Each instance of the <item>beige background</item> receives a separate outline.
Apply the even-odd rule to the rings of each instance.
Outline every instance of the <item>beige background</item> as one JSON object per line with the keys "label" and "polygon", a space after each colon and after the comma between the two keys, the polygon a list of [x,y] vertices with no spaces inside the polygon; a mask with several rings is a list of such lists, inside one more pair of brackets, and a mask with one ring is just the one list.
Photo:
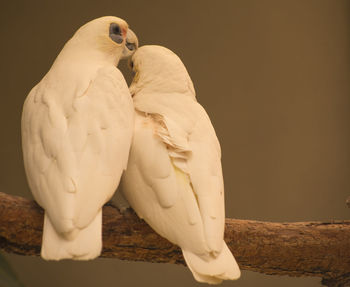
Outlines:
{"label": "beige background", "polygon": [[[0,191],[30,197],[24,173],[20,143],[20,120],[22,104],[28,92],[45,74],[63,45],[79,26],[91,19],[105,15],[115,15],[126,19],[139,37],[141,44],[160,44],[172,49],[182,58],[194,82],[198,99],[210,116],[222,145],[226,195],[227,216],[236,218],[281,221],[349,219],[350,211],[345,205],[345,199],[350,193],[350,123],[350,1],[331,0],[299,1],[222,0],[218,1],[122,1],[113,0],[33,1],[6,1],[1,4],[0,26],[1,38],[0,52],[1,58],[0,73],[1,85],[0,126],[1,132]],[[39,258],[8,255],[10,261],[27,287],[53,286],[199,286],[186,268],[167,264],[150,264],[101,259],[90,262],[45,262]],[[243,271],[242,279],[236,282],[225,282],[222,286],[319,286],[319,278],[296,278],[267,276]]]}

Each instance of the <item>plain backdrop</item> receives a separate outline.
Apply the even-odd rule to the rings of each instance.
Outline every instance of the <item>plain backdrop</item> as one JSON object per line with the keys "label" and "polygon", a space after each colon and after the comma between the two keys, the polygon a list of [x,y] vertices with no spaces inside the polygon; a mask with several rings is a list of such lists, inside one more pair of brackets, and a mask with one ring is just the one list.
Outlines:
{"label": "plain backdrop", "polygon": [[[195,85],[198,100],[208,112],[222,146],[222,159],[225,183],[227,217],[275,221],[296,221],[349,219],[350,211],[344,203],[350,192],[350,1],[325,0],[280,0],[160,1],[76,0],[30,1],[2,1],[0,13],[1,55],[0,76],[1,89],[0,120],[1,139],[0,146],[0,191],[31,198],[25,177],[21,153],[20,122],[23,101],[30,90],[46,73],[64,44],[82,24],[99,16],[112,15],[124,18],[139,37],[140,43],[164,45],[178,54],[185,64]],[[26,287],[115,286],[200,286],[184,266],[130,262],[108,259],[99,259],[89,262],[46,262],[37,257],[29,257],[7,254],[9,260]],[[319,286],[320,278],[296,278],[269,276],[243,271],[240,281],[226,282],[221,286]],[[130,81],[130,73],[122,63],[122,70]]]}

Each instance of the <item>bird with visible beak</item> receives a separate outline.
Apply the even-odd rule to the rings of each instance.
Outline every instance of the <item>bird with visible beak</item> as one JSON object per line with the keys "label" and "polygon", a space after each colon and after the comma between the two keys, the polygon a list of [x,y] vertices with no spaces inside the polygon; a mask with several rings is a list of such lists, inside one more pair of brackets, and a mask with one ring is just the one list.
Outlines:
{"label": "bird with visible beak", "polygon": [[130,57],[138,47],[137,36],[128,28],[128,24],[120,18],[109,16],[96,19],[82,26],[65,45],[46,75],[31,91],[25,100],[22,117],[22,142],[24,163],[29,186],[37,203],[45,210],[41,256],[48,260],[58,260],[68,258],[79,260],[88,260],[99,256],[102,248],[102,206],[111,198],[119,184],[122,171],[126,169],[134,122],[134,111],[132,99],[123,75],[117,68],[120,59]]}

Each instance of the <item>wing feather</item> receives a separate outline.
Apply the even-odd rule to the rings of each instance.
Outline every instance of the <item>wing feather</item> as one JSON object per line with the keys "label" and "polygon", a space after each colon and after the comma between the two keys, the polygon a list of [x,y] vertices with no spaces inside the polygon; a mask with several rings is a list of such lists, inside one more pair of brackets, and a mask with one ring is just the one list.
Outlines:
{"label": "wing feather", "polygon": [[149,187],[153,189],[159,202],[162,207],[167,208],[173,206],[178,196],[177,184],[176,183],[176,176],[171,162],[169,159],[168,152],[165,146],[159,137],[156,137],[157,131],[157,123],[150,117],[138,115],[136,118],[136,127],[134,135],[134,153],[142,155],[138,159],[138,166],[143,172],[145,182]]}
{"label": "wing feather", "polygon": [[189,145],[191,150],[194,155],[188,159],[188,168],[194,191],[198,197],[198,201],[203,221],[205,234],[209,247],[215,252],[220,252],[222,248],[223,240],[225,214],[224,201],[224,187],[221,163],[221,149],[214,130],[209,118],[203,108],[198,109],[198,120],[192,132],[189,137]]}
{"label": "wing feather", "polygon": [[158,123],[156,133],[162,141],[167,147],[168,154],[172,163],[181,172],[190,179],[190,186],[196,198],[196,207],[200,212],[203,225],[205,238],[210,249],[215,253],[220,252],[223,244],[224,222],[225,218],[224,209],[224,189],[221,162],[221,153],[220,146],[213,127],[209,118],[202,106],[192,98],[178,94],[161,95],[154,93],[150,94],[143,94],[137,95],[134,99],[135,108],[153,117],[154,121]]}
{"label": "wing feather", "polygon": [[156,131],[158,124],[153,118],[141,113],[137,113],[135,119],[135,130],[127,169],[123,176],[122,185],[124,193],[128,201],[140,217],[146,220],[155,231],[172,242],[181,246],[188,247],[199,255],[209,251],[204,238],[202,222],[199,210],[197,206],[195,194],[192,192],[189,177],[174,165],[167,151],[167,147],[159,136]]}
{"label": "wing feather", "polygon": [[[55,85],[48,85],[44,78],[30,93],[25,102],[22,117],[22,129],[24,160],[29,184],[34,196],[38,202],[47,212],[57,231],[62,232],[69,232],[76,228],[82,228],[88,225],[94,218],[102,206],[113,194],[118,184],[122,171],[126,168],[128,152],[131,142],[133,123],[133,106],[129,91],[123,76],[114,66],[99,69],[84,85],[74,89],[67,83],[67,91],[55,91]],[[62,96],[71,101],[67,103],[67,99],[63,105]],[[70,96],[72,89],[75,93]]]}

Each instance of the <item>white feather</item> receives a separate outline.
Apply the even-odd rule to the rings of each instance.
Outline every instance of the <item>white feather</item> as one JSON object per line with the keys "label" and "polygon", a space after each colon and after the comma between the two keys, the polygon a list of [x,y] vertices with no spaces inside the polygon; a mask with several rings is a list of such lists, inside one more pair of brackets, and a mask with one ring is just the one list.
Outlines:
{"label": "white feather", "polygon": [[[36,200],[45,210],[45,218],[43,234],[42,258],[56,260],[70,258],[82,260],[91,259],[99,255],[102,247],[102,205],[109,200],[117,188],[122,172],[126,168],[129,149],[131,142],[133,122],[133,104],[125,81],[121,73],[115,66],[122,53],[123,47],[114,47],[111,40],[107,38],[100,39],[100,30],[108,29],[109,23],[113,21],[126,26],[124,21],[115,17],[104,17],[91,22],[81,28],[66,45],[45,77],[29,94],[24,105],[22,119],[22,142],[25,167],[30,188]],[[95,38],[96,42],[90,43]]]}
{"label": "white feather", "polygon": [[126,198],[140,217],[145,219],[159,234],[181,247],[186,261],[196,280],[213,284],[219,283],[225,279],[237,279],[240,275],[240,270],[232,254],[227,247],[223,239],[225,219],[224,204],[224,189],[221,165],[221,153],[220,146],[210,120],[205,111],[196,101],[193,86],[188,74],[180,59],[172,52],[160,46],[143,46],[134,55],[132,60],[137,73],[137,77],[130,88],[133,95],[136,112],[134,134],[127,170],[123,176],[122,185]]}

